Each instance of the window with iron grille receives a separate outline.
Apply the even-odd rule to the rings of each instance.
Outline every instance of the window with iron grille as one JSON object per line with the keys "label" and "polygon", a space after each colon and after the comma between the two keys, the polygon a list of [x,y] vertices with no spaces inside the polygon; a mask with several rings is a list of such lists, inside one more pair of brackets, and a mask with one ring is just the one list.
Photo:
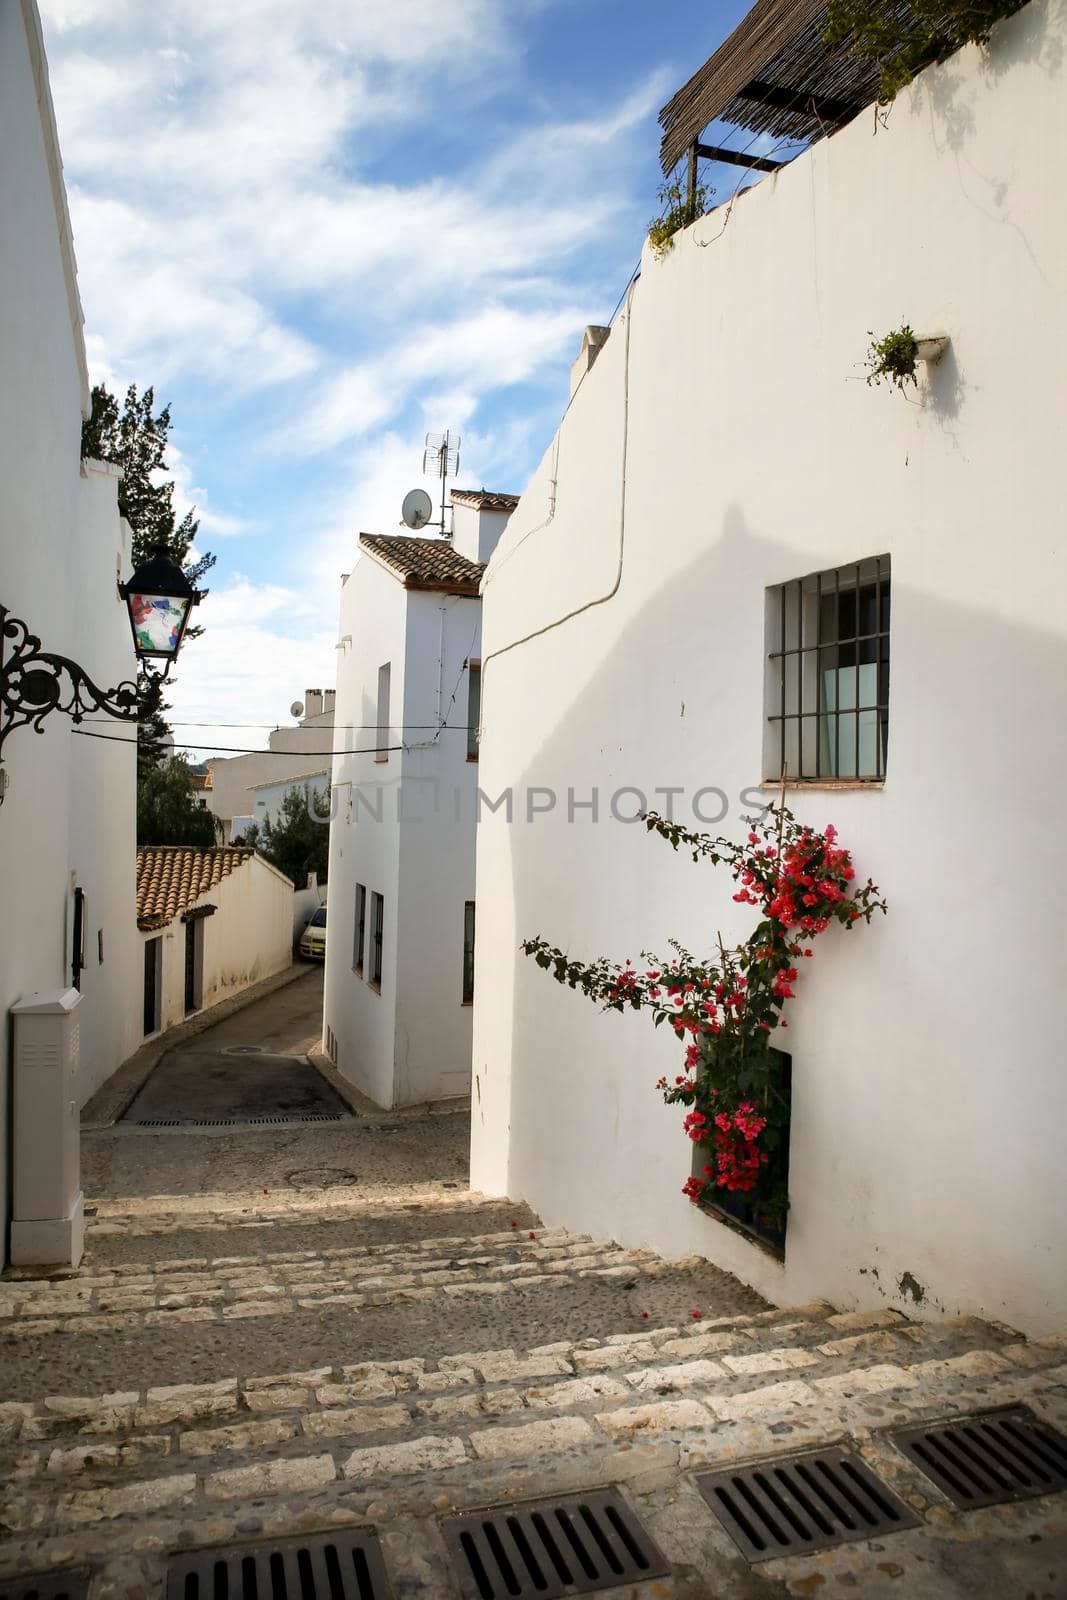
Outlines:
{"label": "window with iron grille", "polygon": [[371,898],[371,971],[370,982],[377,986],[381,985],[384,918],[384,899],[382,895],[372,891]]}
{"label": "window with iron grille", "polygon": [[774,781],[783,775],[798,781],[882,781],[885,777],[889,727],[890,556],[883,555],[786,583],[767,591],[766,733],[764,755],[764,779]]}
{"label": "window with iron grille", "polygon": [[475,901],[465,902],[464,917],[463,972],[462,997],[463,1003],[472,1003],[474,996],[474,957],[475,935]]}
{"label": "window with iron grille", "polygon": [[468,665],[467,757],[468,761],[478,761],[478,734],[480,722],[481,679],[480,662],[469,660]]}
{"label": "window with iron grille", "polygon": [[364,960],[366,907],[366,887],[357,883],[356,887],[353,953],[353,971],[362,975]]}

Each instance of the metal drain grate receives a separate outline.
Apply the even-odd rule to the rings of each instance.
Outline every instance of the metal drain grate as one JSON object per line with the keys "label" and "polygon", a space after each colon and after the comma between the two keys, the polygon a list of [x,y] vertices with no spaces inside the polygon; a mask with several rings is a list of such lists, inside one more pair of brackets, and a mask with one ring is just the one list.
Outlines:
{"label": "metal drain grate", "polygon": [[173,1554],[168,1561],[166,1600],[388,1600],[390,1593],[378,1540],[374,1534],[345,1532],[279,1540],[266,1543],[210,1548]]}
{"label": "metal drain grate", "polygon": [[41,1574],[35,1574],[0,1580],[0,1600],[86,1600],[91,1573],[89,1568],[78,1568]]}
{"label": "metal drain grate", "polygon": [[220,1127],[234,1127],[332,1122],[343,1121],[344,1113],[311,1113],[302,1115],[284,1115],[243,1118],[196,1119],[140,1119],[136,1126],[157,1128],[166,1127],[199,1128]]}
{"label": "metal drain grate", "polygon": [[1067,1487],[1067,1439],[1024,1407],[1010,1407],[947,1423],[928,1425],[891,1434],[893,1441],[958,1508],[966,1509],[1039,1496]]}
{"label": "metal drain grate", "polygon": [[706,1501],[750,1563],[803,1553],[917,1525],[917,1518],[868,1468],[857,1454],[840,1446],[825,1450],[764,1460],[746,1467],[697,1477],[696,1483]]}
{"label": "metal drain grate", "polygon": [[451,1518],[442,1525],[465,1600],[517,1600],[537,1596],[541,1600],[591,1593],[629,1583],[670,1576],[671,1568],[626,1503],[615,1491],[595,1491],[589,1494],[531,1502]]}

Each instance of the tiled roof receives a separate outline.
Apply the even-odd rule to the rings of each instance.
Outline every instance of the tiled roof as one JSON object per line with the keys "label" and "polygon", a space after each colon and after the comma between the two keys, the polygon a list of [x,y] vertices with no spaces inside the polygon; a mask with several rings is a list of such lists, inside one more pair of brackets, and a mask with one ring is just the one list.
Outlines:
{"label": "tiled roof", "polygon": [[252,847],[219,847],[157,846],[138,849],[136,857],[136,902],[138,927],[144,930],[159,928],[174,920],[200,897],[256,854]]}
{"label": "tiled roof", "polygon": [[360,545],[403,581],[406,588],[440,590],[450,593],[476,595],[484,566],[457,553],[448,540],[400,536],[387,536],[360,534]]}
{"label": "tiled roof", "polygon": [[511,494],[487,491],[483,488],[478,490],[453,490],[450,495],[453,501],[460,500],[463,504],[482,509],[511,512],[518,505],[519,496]]}

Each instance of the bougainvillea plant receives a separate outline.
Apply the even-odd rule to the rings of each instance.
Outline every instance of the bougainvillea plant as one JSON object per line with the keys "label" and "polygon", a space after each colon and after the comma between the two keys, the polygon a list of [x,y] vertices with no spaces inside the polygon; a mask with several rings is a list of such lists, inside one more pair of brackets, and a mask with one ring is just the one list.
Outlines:
{"label": "bougainvillea plant", "polygon": [[872,880],[859,888],[849,852],[840,846],[832,824],[821,833],[801,824],[782,803],[749,820],[744,842],[692,832],[652,812],[644,818],[647,827],[673,845],[688,847],[694,860],[727,865],[738,885],[733,901],[758,909],[761,918],[749,938],[737,947],[725,947],[720,935],[715,953],[700,960],[673,939],[668,959],[642,952],[642,968],[604,958],[585,965],[538,937],[525,941],[522,949],[559,982],[584,993],[606,1010],[649,1009],[656,1027],[667,1024],[685,1048],[683,1073],[656,1082],[667,1103],[685,1107],[684,1132],[701,1148],[703,1176],[689,1177],[682,1190],[693,1203],[715,1200],[717,1192],[749,1194],[761,1221],[780,1223],[789,1204],[784,1182],[776,1173],[773,1156],[787,1137],[789,1112],[781,1055],[771,1044],[777,1030],[789,1026],[783,1010],[794,994],[814,940],[835,923],[848,930],[887,906]]}

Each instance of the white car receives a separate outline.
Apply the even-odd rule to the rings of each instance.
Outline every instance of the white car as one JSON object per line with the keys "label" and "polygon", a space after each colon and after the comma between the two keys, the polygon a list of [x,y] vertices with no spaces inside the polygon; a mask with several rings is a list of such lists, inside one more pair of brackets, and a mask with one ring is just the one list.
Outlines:
{"label": "white car", "polygon": [[299,943],[299,953],[302,958],[324,961],[326,937],[326,907],[323,906],[316,910],[306,925]]}

